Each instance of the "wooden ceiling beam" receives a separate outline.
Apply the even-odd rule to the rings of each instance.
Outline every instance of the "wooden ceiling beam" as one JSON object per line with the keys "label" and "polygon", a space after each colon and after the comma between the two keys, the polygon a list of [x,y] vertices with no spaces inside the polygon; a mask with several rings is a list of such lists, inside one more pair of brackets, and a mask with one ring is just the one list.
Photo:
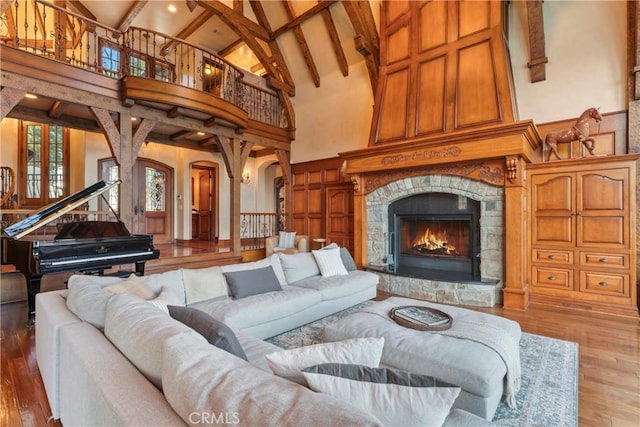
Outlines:
{"label": "wooden ceiling beam", "polygon": [[290,17],[291,21],[275,30],[272,34],[273,38],[277,38],[281,35],[293,29],[324,10],[325,10],[337,2],[336,0],[323,0],[298,16],[293,15],[293,17]]}
{"label": "wooden ceiling beam", "polygon": [[[309,73],[316,87],[320,87],[320,76],[303,32],[299,24],[292,28],[299,47],[300,48]],[[282,0],[282,3],[285,7],[285,9],[290,20],[295,20],[295,11],[292,4],[289,0]]]}
{"label": "wooden ceiling beam", "polygon": [[169,134],[169,139],[173,141],[175,141],[181,139],[185,139],[189,136],[194,134],[195,132],[191,130],[184,129],[179,131],[178,131],[170,135]]}
{"label": "wooden ceiling beam", "polygon": [[[295,88],[295,84],[281,52],[277,40],[273,39],[267,43],[272,54],[272,58],[283,82],[291,87]],[[271,27],[263,7],[260,1],[252,1],[250,4],[259,24],[271,33]]]}
{"label": "wooden ceiling beam", "polygon": [[545,52],[545,41],[542,0],[527,0],[527,15],[529,38],[530,61],[526,64],[530,70],[532,83],[546,80],[546,69],[545,65],[548,61]]}
{"label": "wooden ceiling beam", "polygon": [[344,77],[348,76],[349,68],[345,53],[343,48],[334,22],[331,13],[329,9],[325,9],[320,12],[326,28],[328,32],[333,49],[336,56],[337,62]]}
{"label": "wooden ceiling beam", "polygon": [[243,43],[242,39],[238,38],[238,39],[219,51],[218,54],[219,56],[224,57],[226,56],[235,50]]}
{"label": "wooden ceiling beam", "polygon": [[[192,21],[174,37],[178,39],[185,40],[206,23],[210,18],[214,16],[214,11],[206,10],[197,17]],[[172,47],[175,43],[175,40],[170,40],[161,47],[161,53],[165,55],[170,51]]]}
{"label": "wooden ceiling beam", "polygon": [[243,27],[253,36],[267,42],[271,39],[270,34],[262,27],[219,1],[205,0],[197,0],[196,3],[200,6],[208,10],[211,10],[225,22],[229,22],[228,26],[232,28]]}
{"label": "wooden ceiling beam", "polygon": [[123,17],[117,27],[119,32],[126,32],[131,25],[133,21],[146,5],[148,2],[148,0],[135,0],[132,4],[127,12]]}
{"label": "wooden ceiling beam", "polygon": [[64,113],[66,109],[69,105],[68,103],[59,101],[54,101],[54,102],[48,112],[48,116],[52,118],[60,118]]}
{"label": "wooden ceiling beam", "polygon": [[97,21],[97,18],[91,13],[89,9],[88,10],[81,1],[77,0],[68,0],[67,6],[70,10],[83,16],[94,21]]}
{"label": "wooden ceiling beam", "polygon": [[379,37],[369,2],[367,1],[343,1],[342,4],[346,11],[356,35],[354,38],[356,45],[356,49],[365,57],[365,61],[369,75],[372,88],[375,94],[378,77],[378,70],[380,62],[379,57]]}

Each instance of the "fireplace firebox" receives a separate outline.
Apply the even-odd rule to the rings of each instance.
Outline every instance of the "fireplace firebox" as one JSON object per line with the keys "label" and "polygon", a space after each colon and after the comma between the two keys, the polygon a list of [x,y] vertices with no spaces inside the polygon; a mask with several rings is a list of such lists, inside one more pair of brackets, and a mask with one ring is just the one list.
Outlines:
{"label": "fireplace firebox", "polygon": [[389,207],[389,251],[387,262],[389,270],[399,274],[424,278],[457,281],[480,281],[480,235],[479,231],[480,203],[464,196],[444,193],[426,193],[405,198],[392,203]]}

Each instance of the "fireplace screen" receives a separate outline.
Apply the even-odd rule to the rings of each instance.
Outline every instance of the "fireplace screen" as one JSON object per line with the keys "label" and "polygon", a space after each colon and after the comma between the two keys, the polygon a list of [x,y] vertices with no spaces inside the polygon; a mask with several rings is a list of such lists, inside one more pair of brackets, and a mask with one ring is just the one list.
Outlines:
{"label": "fireplace screen", "polygon": [[469,220],[458,220],[444,219],[440,220],[411,218],[401,218],[399,226],[399,252],[403,255],[408,255],[430,257],[440,257],[471,258],[471,228]]}

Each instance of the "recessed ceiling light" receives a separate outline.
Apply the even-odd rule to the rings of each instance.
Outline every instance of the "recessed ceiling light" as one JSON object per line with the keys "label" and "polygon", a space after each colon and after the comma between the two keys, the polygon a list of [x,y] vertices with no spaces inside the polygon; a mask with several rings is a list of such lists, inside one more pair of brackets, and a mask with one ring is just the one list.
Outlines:
{"label": "recessed ceiling light", "polygon": [[131,117],[131,121],[135,121],[138,119],[135,117]]}
{"label": "recessed ceiling light", "polygon": [[26,95],[25,93],[25,97],[31,99],[36,99],[38,98],[37,95],[31,93],[27,93]]}
{"label": "recessed ceiling light", "polygon": [[206,134],[203,132],[197,132],[197,135],[199,136],[203,136]]}
{"label": "recessed ceiling light", "polygon": [[172,13],[175,13],[177,10],[176,6],[172,4],[171,3],[168,7],[168,11]]}

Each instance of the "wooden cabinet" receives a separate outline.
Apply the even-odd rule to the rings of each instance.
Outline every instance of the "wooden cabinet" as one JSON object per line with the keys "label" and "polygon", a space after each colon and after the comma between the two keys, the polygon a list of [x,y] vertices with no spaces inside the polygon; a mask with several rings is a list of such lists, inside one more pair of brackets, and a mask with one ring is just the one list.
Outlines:
{"label": "wooden cabinet", "polygon": [[530,237],[531,301],[586,308],[596,311],[637,316],[635,279],[636,203],[635,199],[636,179],[636,156],[615,156],[531,165],[528,169],[529,198],[531,218]]}

